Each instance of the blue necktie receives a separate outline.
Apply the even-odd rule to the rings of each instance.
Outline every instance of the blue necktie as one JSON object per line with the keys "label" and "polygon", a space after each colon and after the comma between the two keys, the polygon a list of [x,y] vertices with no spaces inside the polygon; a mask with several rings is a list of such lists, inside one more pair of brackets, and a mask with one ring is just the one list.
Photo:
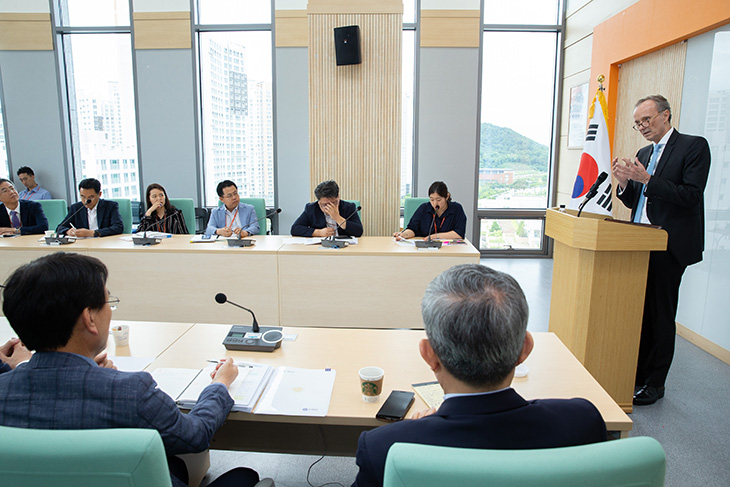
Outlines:
{"label": "blue necktie", "polygon": [[19,228],[21,224],[16,211],[12,210],[10,212],[11,219],[11,223],[14,229],[15,228]]}
{"label": "blue necktie", "polygon": [[[665,144],[657,144],[654,148],[653,152],[648,165],[647,172],[650,176],[654,173],[657,162],[663,146]],[[642,185],[640,197],[638,202],[636,212],[633,221],[636,223],[640,223],[646,199],[644,192],[646,188],[646,185]]]}

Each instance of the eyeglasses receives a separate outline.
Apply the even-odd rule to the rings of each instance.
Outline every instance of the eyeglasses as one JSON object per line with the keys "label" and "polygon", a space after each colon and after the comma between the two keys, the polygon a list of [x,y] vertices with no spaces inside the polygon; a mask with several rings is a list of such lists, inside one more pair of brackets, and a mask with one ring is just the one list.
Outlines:
{"label": "eyeglasses", "polygon": [[645,119],[639,122],[637,122],[631,127],[635,130],[638,131],[645,127],[646,127],[659,115],[664,112],[662,111],[653,116],[653,117]]}
{"label": "eyeglasses", "polygon": [[231,192],[233,193],[225,194],[224,193],[223,198],[229,199],[234,197],[237,196],[238,196],[238,192]]}
{"label": "eyeglasses", "polygon": [[110,309],[113,311],[117,309],[118,304],[120,303],[120,299],[117,297],[110,295],[108,297],[109,299],[105,302],[110,305]]}
{"label": "eyeglasses", "polygon": [[17,192],[17,191],[14,186],[10,185],[0,190],[0,194],[6,194],[10,193]]}

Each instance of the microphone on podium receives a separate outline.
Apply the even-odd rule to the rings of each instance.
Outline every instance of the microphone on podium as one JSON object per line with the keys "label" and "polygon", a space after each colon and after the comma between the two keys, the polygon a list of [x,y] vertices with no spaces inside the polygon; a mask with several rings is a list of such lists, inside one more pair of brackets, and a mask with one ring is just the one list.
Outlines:
{"label": "microphone on podium", "polygon": [[246,351],[271,352],[280,346],[283,339],[283,334],[282,327],[260,327],[255,316],[254,312],[250,309],[228,300],[224,293],[219,293],[215,295],[215,301],[220,304],[227,303],[249,312],[252,316],[253,322],[251,326],[246,326],[236,325],[232,326],[223,342],[226,349],[231,350]]}
{"label": "microphone on podium", "polygon": [[583,201],[579,206],[577,215],[579,218],[583,208],[587,202],[597,195],[600,185],[607,179],[608,175],[605,171],[599,174],[596,180],[587,193]]}

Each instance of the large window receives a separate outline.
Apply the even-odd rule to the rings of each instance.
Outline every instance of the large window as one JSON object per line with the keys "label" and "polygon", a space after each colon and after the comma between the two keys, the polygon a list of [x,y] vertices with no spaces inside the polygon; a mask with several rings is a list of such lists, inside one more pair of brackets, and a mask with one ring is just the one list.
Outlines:
{"label": "large window", "polygon": [[403,204],[403,199],[413,195],[413,176],[415,133],[415,84],[417,39],[417,19],[416,12],[421,0],[404,0],[402,43],[402,110],[401,151],[401,208]]}
{"label": "large window", "polygon": [[77,184],[82,179],[92,177],[103,181],[102,190],[106,197],[116,197],[137,200],[140,196],[136,120],[133,77],[130,19],[130,2],[117,0],[60,0],[54,13],[61,54],[62,70],[65,74],[65,83],[74,177]]}
{"label": "large window", "polygon": [[246,1],[198,0],[197,44],[200,94],[203,170],[205,201],[207,205],[217,205],[219,200],[215,187],[221,180],[229,179],[235,182],[242,197],[262,197],[270,207],[275,204],[274,168],[272,62],[271,2],[267,0]]}
{"label": "large window", "polygon": [[479,248],[487,252],[521,251],[532,253],[546,253],[544,233],[544,217],[550,196],[555,117],[556,74],[562,22],[562,3],[557,0],[527,0],[508,2],[485,0],[483,17],[481,111],[478,187]]}

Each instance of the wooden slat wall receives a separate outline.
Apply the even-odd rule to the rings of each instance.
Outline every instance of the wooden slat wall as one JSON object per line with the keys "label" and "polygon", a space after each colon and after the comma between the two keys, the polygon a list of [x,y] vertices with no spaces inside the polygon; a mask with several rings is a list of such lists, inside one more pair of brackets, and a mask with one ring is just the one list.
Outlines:
{"label": "wooden slat wall", "polygon": [[0,50],[53,50],[54,48],[51,20],[50,14],[46,13],[0,13]]}
{"label": "wooden slat wall", "polygon": [[277,47],[307,47],[308,43],[308,19],[306,10],[275,10],[276,35],[275,42]]}
{"label": "wooden slat wall", "polygon": [[480,33],[480,10],[421,10],[421,24],[420,43],[421,47],[479,47]]}
{"label": "wooden slat wall", "polygon": [[[373,3],[383,3],[386,11],[394,9],[391,4],[400,4],[400,13],[326,13],[322,5],[310,0],[309,7],[309,93],[310,143],[310,182],[312,190],[320,181],[335,179],[341,187],[341,198],[362,201],[362,216],[366,235],[390,235],[399,225],[401,122],[401,61],[402,3],[382,0]],[[362,64],[349,66],[336,66],[333,28],[347,25],[360,25]],[[352,11],[356,2],[344,2],[343,10]],[[365,10],[374,8],[369,3]]]}
{"label": "wooden slat wall", "polygon": [[[686,42],[681,42],[624,63],[620,66],[618,87],[617,114],[612,157],[633,158],[640,148],[649,144],[640,133],[632,129],[634,105],[639,99],[651,95],[659,94],[667,98],[672,109],[672,125],[676,128],[680,114],[686,52]],[[628,219],[631,212],[615,197],[612,214],[615,218]]]}
{"label": "wooden slat wall", "polygon": [[133,13],[134,25],[135,49],[191,49],[191,29],[190,12],[182,11],[180,12],[137,12]]}

